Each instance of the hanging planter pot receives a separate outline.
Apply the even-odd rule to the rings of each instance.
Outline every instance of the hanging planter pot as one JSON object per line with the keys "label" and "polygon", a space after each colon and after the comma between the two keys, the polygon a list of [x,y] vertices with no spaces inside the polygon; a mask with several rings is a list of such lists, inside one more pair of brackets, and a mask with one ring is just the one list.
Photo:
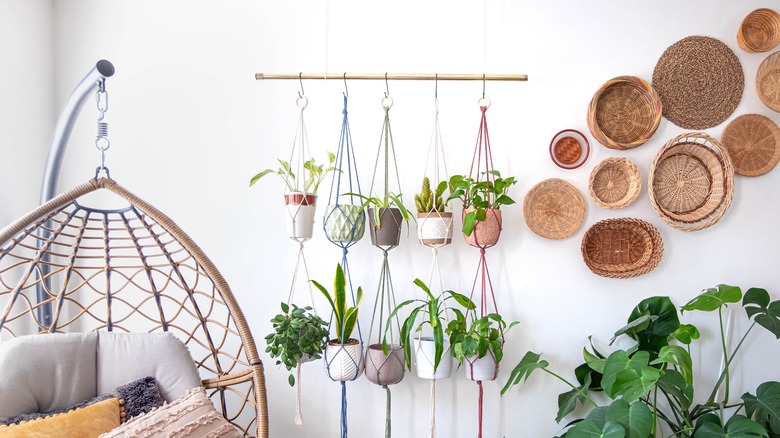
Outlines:
{"label": "hanging planter pot", "polygon": [[365,370],[367,379],[373,383],[384,386],[398,383],[404,378],[404,353],[401,346],[392,344],[388,346],[388,354],[385,354],[380,343],[369,345],[365,358],[366,368]]}
{"label": "hanging planter pot", "polygon": [[368,207],[368,217],[370,228],[371,241],[374,246],[383,247],[393,247],[398,246],[400,239],[401,229],[403,221],[403,215],[400,209],[396,207],[379,208],[379,227],[377,224],[377,216],[374,208]]}
{"label": "hanging planter pot", "polygon": [[451,243],[453,234],[453,220],[451,212],[431,212],[429,213],[417,213],[418,238],[423,245],[446,245]]}
{"label": "hanging planter pot", "polygon": [[452,357],[449,351],[449,342],[445,338],[445,348],[439,364],[434,372],[435,344],[433,337],[421,337],[413,339],[415,355],[415,369],[418,377],[426,379],[445,379],[451,377],[452,363]]}
{"label": "hanging planter pot", "polygon": [[498,375],[499,367],[492,353],[488,352],[486,356],[479,358],[475,356],[465,358],[464,365],[466,377],[471,380],[476,381],[491,381],[496,379]]}
{"label": "hanging planter pot", "polygon": [[286,226],[288,237],[295,239],[310,239],[313,234],[313,227],[316,208],[316,195],[310,193],[298,192],[284,194],[287,216]]}
{"label": "hanging planter pot", "polygon": [[327,206],[324,218],[325,232],[328,239],[333,242],[340,243],[346,243],[355,242],[359,240],[363,237],[365,228],[365,216],[360,206],[348,204],[343,205],[339,204],[332,204]]}
{"label": "hanging planter pot", "polygon": [[[464,234],[465,241],[470,245],[483,248],[493,246],[498,242],[502,228],[502,214],[501,210],[493,209],[486,209],[486,217],[484,221],[477,221],[476,225],[469,237]],[[475,209],[463,209],[463,217],[469,213],[475,211]]]}
{"label": "hanging planter pot", "polygon": [[340,344],[336,339],[330,340],[326,348],[324,356],[328,374],[331,379],[335,381],[352,381],[361,375],[364,369],[363,352],[363,348],[359,341],[350,338],[344,345]]}

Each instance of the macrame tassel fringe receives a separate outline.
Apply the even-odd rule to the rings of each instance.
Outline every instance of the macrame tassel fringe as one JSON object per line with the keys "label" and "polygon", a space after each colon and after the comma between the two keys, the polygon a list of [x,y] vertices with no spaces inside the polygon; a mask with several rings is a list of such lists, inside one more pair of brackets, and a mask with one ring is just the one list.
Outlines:
{"label": "macrame tassel fringe", "polygon": [[435,387],[436,379],[431,379],[430,400],[430,409],[429,413],[430,421],[429,438],[436,438],[436,433],[435,410]]}
{"label": "macrame tassel fringe", "polygon": [[301,407],[301,401],[302,397],[301,392],[301,363],[299,362],[296,368],[297,392],[295,411],[295,425],[302,425],[303,421]]}
{"label": "macrame tassel fringe", "polygon": [[348,438],[347,421],[347,405],[346,386],[346,382],[342,381],[341,383],[342,391],[341,398],[342,396],[341,417],[341,438]]}
{"label": "macrame tassel fringe", "polygon": [[483,388],[482,381],[477,381],[479,389],[478,410],[478,425],[479,429],[478,434],[478,438],[482,438],[483,422]]}
{"label": "macrame tassel fringe", "polygon": [[386,385],[382,387],[386,390],[386,423],[385,438],[391,438],[391,392],[388,386]]}

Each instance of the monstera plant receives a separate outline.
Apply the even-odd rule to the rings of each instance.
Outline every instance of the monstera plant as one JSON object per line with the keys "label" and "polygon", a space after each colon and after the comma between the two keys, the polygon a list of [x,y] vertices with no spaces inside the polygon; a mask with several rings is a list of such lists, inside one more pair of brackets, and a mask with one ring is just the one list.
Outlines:
{"label": "monstera plant", "polygon": [[[771,301],[769,293],[765,289],[751,288],[743,295],[740,287],[720,285],[705,290],[678,310],[669,298],[657,296],[643,300],[630,314],[627,325],[617,331],[614,338],[625,336],[634,340],[628,349],[617,349],[609,353],[597,351],[593,345],[583,350],[585,363],[575,369],[576,382],[572,382],[551,370],[547,361],[541,359],[539,354],[529,351],[515,368],[501,394],[527,379],[537,368],[565,382],[572,389],[558,396],[558,422],[582,405],[590,410],[586,417],[569,423],[563,435],[567,438],[596,437],[620,438],[677,437],[705,438],[732,437],[780,437],[780,382],[770,381],[758,385],[754,392],[745,392],[738,398],[732,390],[730,377],[738,352],[754,328],[762,327],[780,339],[780,301]],[[722,370],[705,401],[694,403],[702,397],[694,397],[694,369],[691,351],[699,341],[699,331],[695,326],[681,323],[678,315],[693,311],[717,312],[719,326],[719,349],[722,354]],[[733,347],[728,344],[723,312],[728,305],[740,302],[751,323]],[[602,391],[611,402],[600,406],[592,396],[594,391]],[[718,368],[721,362],[705,363],[700,367]]]}

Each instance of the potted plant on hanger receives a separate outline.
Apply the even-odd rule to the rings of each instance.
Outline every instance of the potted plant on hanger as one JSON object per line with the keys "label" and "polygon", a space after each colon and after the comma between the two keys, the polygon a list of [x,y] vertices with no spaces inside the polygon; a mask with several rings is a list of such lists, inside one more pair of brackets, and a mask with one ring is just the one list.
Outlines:
{"label": "potted plant on hanger", "polygon": [[515,321],[508,325],[499,313],[491,313],[477,318],[475,308],[468,308],[465,313],[456,312],[456,318],[449,323],[445,333],[450,337],[451,353],[460,365],[466,363],[465,371],[467,378],[476,381],[494,380],[498,374],[499,365],[503,357],[504,335],[519,322]]}
{"label": "potted plant on hanger", "polygon": [[401,194],[396,194],[392,192],[388,192],[385,196],[367,196],[357,193],[346,193],[341,196],[355,196],[364,201],[359,210],[368,212],[369,227],[372,244],[376,246],[397,246],[400,241],[400,233],[403,222],[410,220],[411,216],[408,209],[403,203]]}
{"label": "potted plant on hanger", "polygon": [[333,320],[336,331],[336,338],[330,340],[325,350],[325,358],[329,376],[335,381],[347,381],[356,379],[362,372],[364,367],[362,346],[359,340],[350,337],[357,324],[358,310],[363,298],[362,288],[358,286],[354,307],[349,307],[347,302],[346,279],[341,264],[337,264],[332,296],[326,288],[314,280],[310,280],[322,293],[326,298],[333,312]]}
{"label": "potted plant on hanger", "polygon": [[[447,311],[451,310],[455,314],[463,314],[458,309],[447,306],[447,300],[453,300],[466,309],[475,309],[475,305],[466,296],[450,290],[445,291],[439,296],[434,296],[427,285],[418,278],[413,281],[426,295],[426,299],[413,299],[402,302],[394,309],[388,318],[385,332],[389,328],[390,322],[403,309],[411,305],[415,305],[402,323],[400,333],[400,344],[404,351],[406,359],[406,365],[411,371],[411,349],[414,345],[415,357],[415,369],[418,377],[429,379],[449,378],[451,371],[451,363],[452,357],[448,352],[449,342],[445,334],[446,325],[448,321]],[[432,335],[422,336],[422,332],[427,326],[431,329]],[[423,319],[418,323],[418,317],[422,311]],[[387,348],[386,339],[383,339],[383,347]]]}
{"label": "potted plant on hanger", "polygon": [[287,227],[289,236],[293,238],[312,238],[317,193],[319,186],[326,175],[337,169],[333,166],[336,156],[327,151],[328,165],[318,165],[313,157],[302,163],[303,179],[288,161],[278,159],[279,169],[266,169],[253,176],[250,181],[250,187],[268,174],[275,174],[281,177],[285,184],[286,190],[284,197],[290,220]]}
{"label": "potted plant on hanger", "polygon": [[[320,359],[328,340],[327,322],[311,312],[313,307],[308,306],[301,308],[294,304],[288,305],[282,301],[281,306],[282,313],[275,316],[271,321],[273,328],[273,332],[267,335],[265,339],[268,345],[265,351],[269,353],[272,358],[276,358],[276,365],[284,365],[289,372],[301,363],[312,360]],[[287,380],[291,386],[295,386],[295,379],[292,372]]]}
{"label": "potted plant on hanger", "polygon": [[514,204],[515,202],[508,194],[509,188],[517,182],[514,177],[502,178],[500,172],[496,170],[482,173],[486,176],[489,175],[493,177],[492,181],[488,178],[478,181],[473,178],[460,175],[453,175],[449,181],[450,194],[447,201],[458,198],[463,202],[463,225],[462,229],[466,242],[471,245],[483,247],[495,245],[499,238],[502,225],[501,206]]}
{"label": "potted plant on hanger", "polygon": [[452,213],[445,211],[446,204],[443,198],[444,193],[447,189],[448,185],[447,181],[442,181],[436,186],[435,191],[431,189],[430,181],[428,177],[423,177],[422,186],[420,193],[414,195],[415,204],[417,211],[418,237],[422,244],[427,245],[445,245],[451,243],[453,230],[453,226]]}

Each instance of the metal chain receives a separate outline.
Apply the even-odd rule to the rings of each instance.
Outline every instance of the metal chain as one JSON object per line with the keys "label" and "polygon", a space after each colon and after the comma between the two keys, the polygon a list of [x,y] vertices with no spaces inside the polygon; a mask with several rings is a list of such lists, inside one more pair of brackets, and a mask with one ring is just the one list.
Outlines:
{"label": "metal chain", "polygon": [[95,142],[96,147],[100,153],[100,164],[96,169],[95,178],[97,179],[101,171],[105,172],[106,177],[110,178],[109,170],[105,163],[106,152],[110,147],[110,142],[108,138],[108,123],[103,121],[105,114],[108,110],[108,94],[105,87],[105,79],[101,78],[98,82],[98,89],[95,96],[97,109],[99,113],[97,120],[97,134]]}

